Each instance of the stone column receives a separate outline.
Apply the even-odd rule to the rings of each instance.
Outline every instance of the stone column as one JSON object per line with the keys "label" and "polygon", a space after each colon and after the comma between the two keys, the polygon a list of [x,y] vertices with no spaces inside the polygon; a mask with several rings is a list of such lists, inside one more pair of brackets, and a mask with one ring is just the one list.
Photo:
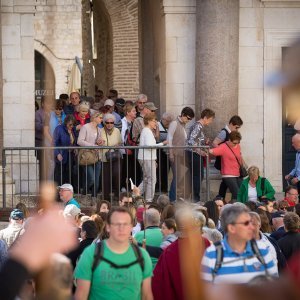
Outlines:
{"label": "stone column", "polygon": [[195,107],[195,72],[196,18],[196,0],[181,0],[177,1],[167,0],[163,0],[163,14],[165,29],[165,58],[163,63],[164,69],[162,73],[161,88],[162,93],[161,100],[161,105],[162,111],[170,111],[179,114],[183,107],[188,106]]}
{"label": "stone column", "polygon": [[199,117],[200,112],[205,108],[212,108],[216,113],[216,119],[211,128],[212,132],[210,134],[213,136],[227,123],[230,117],[238,112],[238,71],[239,49],[239,0],[197,0],[197,32],[196,55],[196,113]]}

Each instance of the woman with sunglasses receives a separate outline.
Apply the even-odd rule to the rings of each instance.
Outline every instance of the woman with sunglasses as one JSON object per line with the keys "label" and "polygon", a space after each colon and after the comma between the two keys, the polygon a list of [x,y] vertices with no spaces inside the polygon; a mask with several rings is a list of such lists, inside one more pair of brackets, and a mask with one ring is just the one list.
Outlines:
{"label": "woman with sunglasses", "polygon": [[222,179],[229,189],[232,195],[232,200],[237,200],[237,195],[243,179],[241,178],[240,169],[240,165],[244,164],[241,153],[240,142],[242,138],[240,133],[236,131],[232,131],[229,135],[229,140],[225,143],[222,144],[215,148],[209,150],[209,153],[215,156],[221,156],[221,171]]}
{"label": "woman with sunglasses", "polygon": [[102,178],[103,188],[103,193],[104,199],[111,199],[111,195],[113,192],[115,197],[119,197],[120,186],[120,182],[122,166],[122,160],[121,156],[116,159],[109,161],[106,156],[106,153],[111,150],[114,150],[114,147],[122,145],[122,142],[120,130],[115,127],[115,115],[108,113],[105,114],[103,119],[104,127],[100,131],[100,135],[103,141],[103,146],[108,146],[113,149],[103,149],[101,154],[103,165],[103,174]]}
{"label": "woman with sunglasses", "polygon": [[[77,144],[80,146],[99,146],[103,145],[104,141],[101,137],[100,128],[97,126],[102,122],[103,116],[100,112],[95,112],[91,117],[91,122],[84,125],[80,130],[78,139]],[[91,191],[92,197],[97,197],[97,195],[99,188],[101,168],[101,158],[98,152],[99,160],[93,164],[84,166],[83,167],[85,174],[85,179],[83,183],[83,192],[88,195]]]}

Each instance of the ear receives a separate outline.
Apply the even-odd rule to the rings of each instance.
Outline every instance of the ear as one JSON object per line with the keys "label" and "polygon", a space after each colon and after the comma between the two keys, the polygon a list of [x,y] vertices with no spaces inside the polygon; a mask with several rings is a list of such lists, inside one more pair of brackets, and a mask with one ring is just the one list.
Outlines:
{"label": "ear", "polygon": [[227,227],[227,229],[228,233],[232,233],[232,234],[236,233],[236,229],[234,225],[233,224],[229,224]]}

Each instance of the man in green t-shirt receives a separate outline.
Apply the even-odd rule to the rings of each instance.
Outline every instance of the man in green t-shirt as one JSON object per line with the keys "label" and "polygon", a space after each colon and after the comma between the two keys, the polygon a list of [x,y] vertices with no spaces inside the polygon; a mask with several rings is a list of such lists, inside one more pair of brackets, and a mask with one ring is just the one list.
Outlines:
{"label": "man in green t-shirt", "polygon": [[130,234],[133,227],[133,219],[127,208],[123,207],[115,207],[109,212],[107,222],[107,229],[110,235],[109,239],[105,240],[100,243],[103,248],[103,255],[93,273],[92,270],[94,259],[95,249],[98,245],[94,244],[88,246],[82,254],[75,270],[74,275],[77,285],[75,296],[76,300],[90,299],[105,300],[110,299],[151,300],[153,299],[151,288],[152,266],[150,258],[148,254],[145,250],[140,248],[143,260],[143,266],[138,262],[136,253],[129,241]]}
{"label": "man in green t-shirt", "polygon": [[[159,212],[155,209],[153,208],[149,208],[151,209],[146,210],[144,214],[144,222],[146,230],[145,231],[146,245],[149,246],[160,247],[160,246],[163,241],[163,237],[160,227],[159,229],[160,220],[160,216]],[[142,244],[144,237],[144,231],[139,231],[134,237],[139,244]],[[153,270],[158,260],[157,258],[151,257],[151,258],[153,265]]]}

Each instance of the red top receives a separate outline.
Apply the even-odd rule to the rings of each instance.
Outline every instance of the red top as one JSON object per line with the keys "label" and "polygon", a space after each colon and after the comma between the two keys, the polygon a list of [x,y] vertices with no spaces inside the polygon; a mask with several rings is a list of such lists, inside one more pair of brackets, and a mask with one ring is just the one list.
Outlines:
{"label": "red top", "polygon": [[287,201],[289,206],[292,207],[293,207],[297,204],[295,202],[290,200],[286,197],[283,199]]}
{"label": "red top", "polygon": [[[213,149],[212,148],[213,154],[213,155],[217,156],[221,156],[221,174],[224,175],[231,175],[235,177],[239,177],[240,175],[240,166],[237,161],[236,156],[239,161],[241,165],[242,159],[240,145],[238,144],[232,148],[229,149],[229,147],[227,143],[223,143],[217,147]],[[232,152],[233,150],[234,154]],[[234,155],[235,153],[236,157]]]}

